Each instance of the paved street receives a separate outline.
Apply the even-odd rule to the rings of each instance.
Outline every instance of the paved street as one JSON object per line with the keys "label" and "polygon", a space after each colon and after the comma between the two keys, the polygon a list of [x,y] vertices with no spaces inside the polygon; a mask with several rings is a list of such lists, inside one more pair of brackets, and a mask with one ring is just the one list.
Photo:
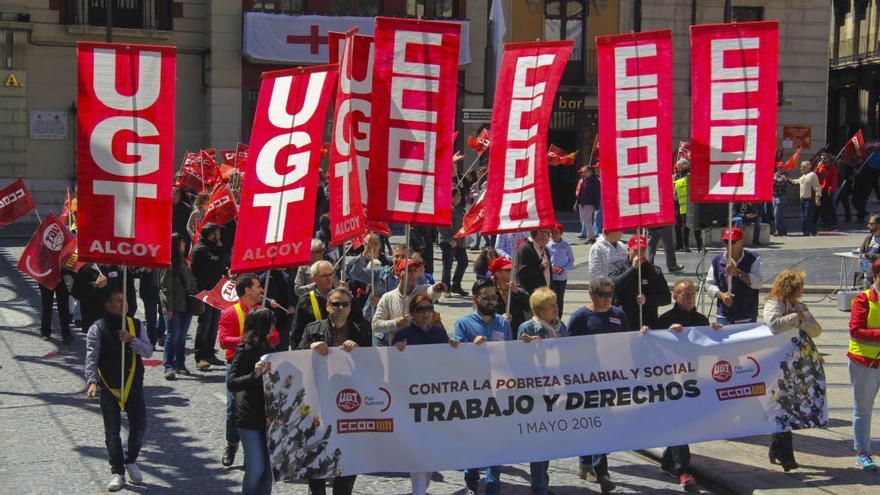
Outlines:
{"label": "paved street", "polygon": [[[38,339],[39,294],[34,284],[14,269],[24,241],[6,241],[0,251],[0,427],[4,440],[0,446],[0,485],[5,493],[102,493],[109,473],[102,436],[101,418],[97,402],[84,400],[82,370],[84,340],[80,336],[72,346]],[[768,465],[766,454],[767,436],[692,445],[698,478],[716,491],[730,493],[873,493],[880,479],[879,474],[855,471],[851,446],[851,394],[845,360],[848,314],[837,311],[833,297],[812,293],[806,298],[826,330],[816,342],[826,356],[832,421],[829,427],[795,434],[796,455],[804,468],[784,474],[778,466]],[[146,385],[149,425],[141,464],[146,480],[145,486],[129,489],[141,493],[237,493],[241,485],[240,455],[237,469],[225,470],[218,464],[223,443],[224,384],[222,370],[216,369],[170,383],[161,378],[160,354],[147,361]],[[790,237],[760,252],[770,263],[764,263],[767,282],[787,261],[792,265],[805,258],[815,259],[798,264],[808,272],[808,281],[818,277],[823,285],[836,286],[839,263],[823,253],[843,250],[862,241],[863,232],[808,239]],[[611,455],[611,474],[619,488],[616,493],[680,493],[680,488],[672,479],[661,475],[655,462],[642,454],[626,452]],[[576,478],[573,458],[551,463],[551,486],[556,494],[598,493],[598,487]],[[391,475],[359,476],[356,494],[408,494],[409,483],[405,476]],[[502,477],[505,494],[528,494],[528,464],[507,466]],[[431,484],[432,494],[464,493],[461,472],[442,472],[444,481]],[[452,321],[470,309],[469,299],[443,298],[444,321]],[[583,290],[573,290],[568,297],[568,314],[587,298]],[[274,493],[307,493],[302,484],[276,484]],[[586,260],[587,246],[575,246],[578,261]],[[586,281],[575,272],[572,285]],[[880,420],[875,416],[874,433],[880,431]],[[469,287],[473,276],[468,273],[464,286]],[[196,328],[190,330],[190,346]],[[669,427],[687,428],[685,423]],[[809,241],[810,249],[799,248]]]}

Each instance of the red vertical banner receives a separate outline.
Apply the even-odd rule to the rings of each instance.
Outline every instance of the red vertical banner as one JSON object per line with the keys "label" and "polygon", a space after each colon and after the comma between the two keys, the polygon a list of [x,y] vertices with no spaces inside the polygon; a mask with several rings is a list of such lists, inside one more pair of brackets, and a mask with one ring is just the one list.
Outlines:
{"label": "red vertical banner", "polygon": [[737,202],[770,201],[772,197],[772,181],[776,142],[778,62],[778,21],[691,26],[692,129],[690,194],[693,202]]}
{"label": "red vertical banner", "polygon": [[78,238],[80,261],[134,266],[162,267],[170,264],[171,209],[174,168],[175,94],[175,47],[83,42],[77,44],[78,70],[77,131]]}
{"label": "red vertical banner", "polygon": [[324,121],[337,74],[336,65],[323,65],[264,73],[257,104],[249,147],[246,170],[243,179],[239,216],[247,220],[238,223],[233,249],[231,272],[238,273],[307,264],[309,260]]}
{"label": "red vertical banner", "polygon": [[354,148],[354,135],[356,124],[353,115],[351,87],[351,76],[354,41],[354,33],[347,33],[341,38],[331,45],[331,57],[336,52],[333,45],[340,44],[339,82],[336,93],[334,111],[334,122],[328,175],[330,203],[330,224],[332,245],[338,245],[361,234],[366,231],[366,219],[361,194],[357,160]]}
{"label": "red vertical banner", "polygon": [[599,80],[599,135],[603,222],[605,230],[616,230],[672,224],[675,220],[672,168],[672,52],[671,31],[666,30],[597,37],[597,49]]}
{"label": "red vertical banner", "polygon": [[491,141],[484,216],[481,233],[492,233],[531,230],[553,226],[556,222],[550,192],[547,168],[547,136],[549,121],[559,82],[573,46],[573,40],[559,41],[515,43],[505,44],[496,88],[491,127]]}
{"label": "red vertical banner", "polygon": [[374,221],[443,226],[451,225],[451,205],[453,140],[455,121],[460,33],[461,25],[456,23],[377,17],[374,45],[375,54],[370,132],[371,161],[367,174],[369,197],[367,217]]}

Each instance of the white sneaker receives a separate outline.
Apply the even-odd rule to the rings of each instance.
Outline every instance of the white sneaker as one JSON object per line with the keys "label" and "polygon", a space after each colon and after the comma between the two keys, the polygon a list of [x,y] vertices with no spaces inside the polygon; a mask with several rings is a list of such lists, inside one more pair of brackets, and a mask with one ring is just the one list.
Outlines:
{"label": "white sneaker", "polygon": [[138,467],[135,463],[125,464],[126,471],[130,481],[133,483],[143,483],[143,477],[142,473]]}
{"label": "white sneaker", "polygon": [[115,492],[121,490],[125,485],[125,480],[124,475],[114,474],[110,481],[107,485],[107,490],[111,492]]}

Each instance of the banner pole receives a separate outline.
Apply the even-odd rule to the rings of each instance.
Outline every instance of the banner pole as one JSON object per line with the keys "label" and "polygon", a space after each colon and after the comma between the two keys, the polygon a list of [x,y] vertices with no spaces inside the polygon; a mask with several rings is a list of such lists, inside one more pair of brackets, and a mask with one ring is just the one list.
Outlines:
{"label": "banner pole", "polygon": [[[642,264],[641,260],[642,252],[641,244],[642,230],[641,226],[638,227],[636,232],[637,238],[637,255],[639,260],[637,273],[638,281],[638,296],[643,296],[642,289]],[[643,323],[643,308],[642,304],[637,304],[639,311],[639,330],[641,330]]]}
{"label": "banner pole", "polygon": [[267,298],[267,294],[271,278],[271,269],[270,269],[266,271],[266,278],[265,276],[266,281],[265,286],[263,289],[263,297],[261,305],[263,307],[265,307],[266,300]]}
{"label": "banner pole", "polygon": [[202,191],[206,190],[205,189],[204,169],[203,164],[203,159],[200,153],[199,160],[201,176]]}
{"label": "banner pole", "polygon": [[40,216],[36,207],[34,207],[34,212],[38,220],[38,223],[41,224],[42,224],[42,221]]}
{"label": "banner pole", "polygon": [[512,288],[510,284],[513,284],[516,279],[517,266],[516,261],[516,256],[514,252],[512,263],[510,282],[507,288],[506,305],[505,307],[506,313],[511,314],[510,308],[512,293]]}
{"label": "banner pole", "polygon": [[[732,258],[732,236],[733,235],[728,235],[727,256],[727,261],[726,266],[728,266],[734,262]],[[730,234],[732,229],[733,203],[728,203],[728,233]],[[732,277],[729,273],[726,276],[728,293],[732,293]]]}
{"label": "banner pole", "polygon": [[470,166],[469,166],[461,176],[456,185],[455,188],[458,188],[464,180],[464,179],[467,175],[473,168],[478,162],[482,155],[482,153],[481,153],[477,155],[477,156]]}
{"label": "banner pole", "polygon": [[592,146],[589,158],[589,159],[586,165],[588,167],[592,167],[592,160],[594,155],[594,151],[596,147],[596,142],[598,138],[598,132],[594,138],[593,148]]}
{"label": "banner pole", "polygon": [[[408,283],[408,267],[411,253],[410,252],[410,242],[411,236],[410,225],[408,222],[405,226],[405,257],[403,285],[401,287],[401,295],[402,293],[405,301],[406,294],[402,292],[407,289]],[[407,308],[404,308],[404,313],[407,313]]]}
{"label": "banner pole", "polygon": [[[127,314],[127,266],[122,266],[122,281],[123,285],[122,292],[123,298],[122,305],[121,330],[126,332]],[[120,400],[120,404],[124,404],[125,374],[125,342],[121,342],[121,357],[119,394]],[[135,359],[133,355],[132,359]]]}

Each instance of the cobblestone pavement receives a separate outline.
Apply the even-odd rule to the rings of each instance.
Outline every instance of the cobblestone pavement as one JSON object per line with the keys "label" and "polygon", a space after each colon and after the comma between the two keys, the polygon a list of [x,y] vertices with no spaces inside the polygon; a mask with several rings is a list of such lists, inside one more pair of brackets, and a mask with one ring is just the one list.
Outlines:
{"label": "cobblestone pavement", "polygon": [[[21,252],[21,246],[0,248],[0,439],[0,493],[31,494],[84,494],[103,493],[109,474],[98,402],[85,400],[83,379],[84,337],[75,331],[76,342],[64,346],[57,338],[47,343],[39,339],[39,294],[33,282],[14,269]],[[218,463],[224,440],[225,393],[222,369],[217,368],[172,382],[163,380],[159,352],[148,362],[145,383],[148,423],[146,439],[139,463],[145,475],[144,485],[126,488],[129,493],[187,493],[196,494],[239,493],[242,474],[240,454],[234,469],[226,470]],[[680,488],[672,479],[662,475],[655,463],[633,452],[611,454],[610,459],[612,477],[619,487],[615,493],[680,493]],[[550,463],[551,489],[557,494],[598,493],[598,486],[577,479],[575,459],[564,459]],[[409,480],[403,475],[360,475],[354,489],[359,494],[409,494]],[[502,477],[504,494],[529,494],[527,464],[505,466]],[[432,494],[465,493],[461,472],[442,472],[443,481],[431,483]],[[469,310],[469,301],[460,297],[443,299],[445,320],[450,321]],[[306,486],[295,483],[275,484],[274,494],[307,494]],[[584,301],[584,293],[572,292],[571,301]],[[192,325],[188,343],[191,347],[196,325]]]}

